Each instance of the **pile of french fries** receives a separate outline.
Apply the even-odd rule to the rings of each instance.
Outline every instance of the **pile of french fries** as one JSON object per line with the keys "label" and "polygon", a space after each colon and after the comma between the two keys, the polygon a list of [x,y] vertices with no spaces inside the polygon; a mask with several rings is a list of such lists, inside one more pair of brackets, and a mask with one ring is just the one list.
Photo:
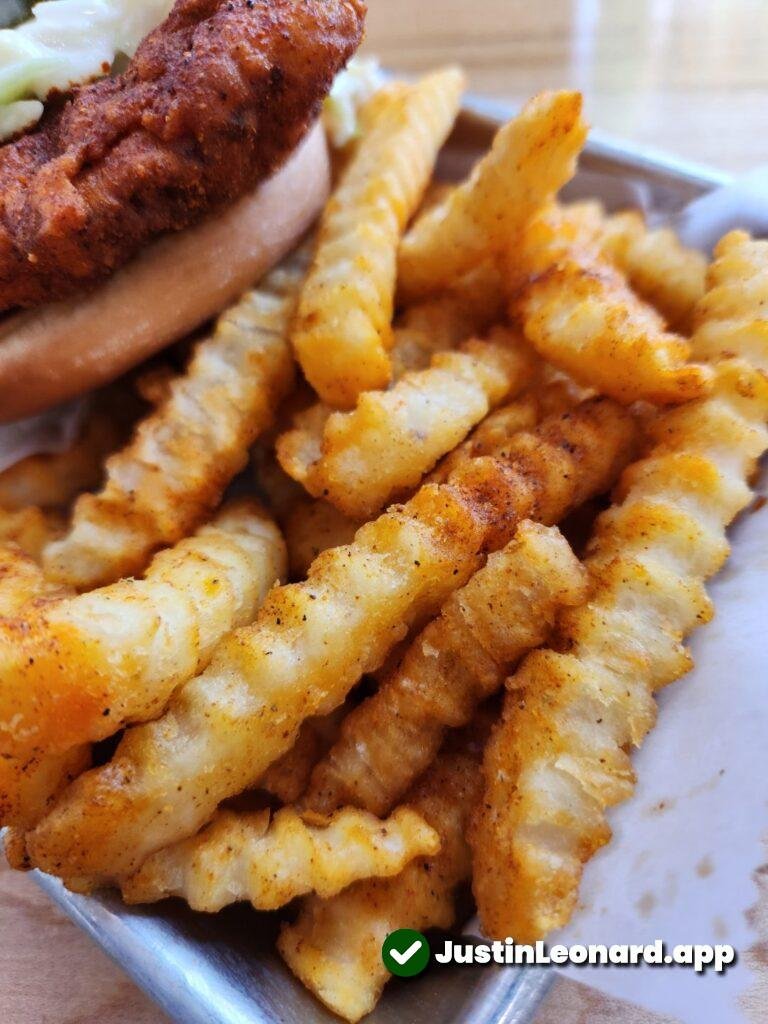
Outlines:
{"label": "pile of french fries", "polygon": [[[130,903],[176,896],[209,913],[239,899],[268,911],[300,899],[277,944],[290,969],[334,1012],[353,1022],[373,1009],[388,978],[380,945],[392,929],[452,926],[457,888],[471,880],[482,928],[490,937],[532,941],[563,925],[574,910],[583,865],[611,836],[605,812],[633,792],[631,753],[655,723],[655,693],[692,667],[684,638],[713,614],[704,583],[727,558],[726,526],[751,502],[750,482],[768,442],[768,244],[734,231],[719,243],[711,266],[667,230],[650,231],[634,211],[608,216],[597,202],[564,205],[557,194],[573,175],[587,133],[577,92],[539,94],[504,128],[464,183],[434,183],[435,161],[460,109],[463,75],[447,68],[411,84],[386,84],[359,110],[360,133],[337,157],[338,181],[313,239],[222,315],[183,369],[125,381],[97,400],[71,452],[29,459],[0,475],[0,815],[9,862],[54,873],[77,892],[116,885]],[[223,497],[237,474],[260,499]],[[249,810],[232,800],[248,790]]]}

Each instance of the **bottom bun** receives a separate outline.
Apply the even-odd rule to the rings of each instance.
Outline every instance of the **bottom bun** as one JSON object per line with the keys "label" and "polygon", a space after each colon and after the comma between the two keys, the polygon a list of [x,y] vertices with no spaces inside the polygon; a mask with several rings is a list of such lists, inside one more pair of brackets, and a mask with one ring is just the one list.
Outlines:
{"label": "bottom bun", "polygon": [[322,209],[330,189],[330,169],[324,133],[318,123],[286,163],[272,178],[222,212],[194,227],[158,241],[91,293],[9,317],[0,328],[0,423],[27,416],[111,381],[170,343],[181,338],[227,306],[293,248]]}

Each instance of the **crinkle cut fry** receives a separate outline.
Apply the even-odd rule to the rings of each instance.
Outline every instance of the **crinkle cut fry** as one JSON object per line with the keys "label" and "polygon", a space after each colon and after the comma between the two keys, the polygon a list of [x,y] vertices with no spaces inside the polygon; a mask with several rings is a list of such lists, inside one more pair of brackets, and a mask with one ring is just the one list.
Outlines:
{"label": "crinkle cut fry", "polygon": [[703,582],[720,568],[729,551],[724,528],[752,499],[748,482],[758,457],[768,446],[768,378],[740,360],[718,364],[714,395],[658,416],[649,426],[656,445],[645,458],[626,469],[613,507],[599,517],[587,562],[594,588],[588,603],[562,615],[556,636],[556,650],[543,649],[528,656],[510,682],[502,722],[491,736],[484,765],[485,793],[474,827],[474,890],[485,933],[529,943],[566,923],[575,906],[584,863],[611,837],[604,810],[631,795],[635,781],[628,750],[640,744],[655,721],[654,691],[689,671],[692,660],[682,641],[691,630],[710,619],[711,608]]}
{"label": "crinkle cut fry", "polygon": [[[426,369],[434,355],[452,349],[460,342],[489,327],[494,313],[501,314],[501,307],[492,311],[489,318],[487,295],[478,295],[476,287],[466,291],[446,293],[409,307],[400,313],[393,326],[393,343],[390,352],[392,363],[392,381],[397,382],[406,372]],[[294,424],[299,424],[307,433],[307,443],[312,445],[311,454],[297,453],[306,464],[319,457],[323,426],[332,410],[324,402],[304,403],[294,414]]]}
{"label": "crinkle cut fry", "polygon": [[38,562],[45,547],[61,534],[63,527],[63,520],[56,512],[43,510],[36,506],[28,506],[15,510],[11,510],[0,507],[0,545],[15,544],[23,553]]}
{"label": "crinkle cut fry", "polygon": [[343,808],[330,817],[304,816],[287,806],[270,817],[269,810],[247,813],[220,810],[209,826],[195,836],[154,853],[135,874],[122,883],[123,898],[130,904],[153,902],[169,896],[183,897],[195,911],[215,912],[232,903],[247,899],[257,910],[275,910],[299,896],[313,892],[322,898],[330,898],[357,880],[397,875],[415,857],[437,855],[440,845],[437,833],[412,809],[400,806],[386,821],[354,808]]}
{"label": "crinkle cut fry", "polygon": [[305,577],[312,563],[319,554],[330,548],[351,543],[360,524],[355,520],[351,519],[323,500],[301,497],[296,502],[285,520],[283,528],[288,551],[289,567],[292,580]]}
{"label": "crinkle cut fry", "polygon": [[[394,327],[394,343],[391,352],[394,382],[407,373],[426,369],[435,355],[450,349],[473,333],[486,327],[488,304],[473,292],[470,296],[444,295],[406,309]],[[292,579],[304,577],[315,557],[327,548],[350,542],[360,524],[324,501],[301,497],[305,493],[273,458],[260,453],[261,461],[259,481],[277,501],[288,548]],[[296,478],[304,476],[302,468],[320,460],[323,432],[330,415],[329,407],[316,402],[295,415],[292,429],[281,436],[279,446],[283,459],[291,462]]]}
{"label": "crinkle cut fry", "polygon": [[407,371],[425,369],[435,354],[455,347],[458,343],[476,335],[481,335],[494,325],[502,321],[504,310],[504,289],[500,272],[492,263],[486,262],[465,277],[451,290],[405,308],[396,320],[393,329],[393,346],[390,352],[392,363],[392,380],[397,381]]}
{"label": "crinkle cut fry", "polygon": [[712,360],[731,355],[740,356],[764,372],[768,372],[768,241],[752,239],[745,231],[732,231],[722,238],[714,250],[714,258],[708,270],[707,280],[708,290],[694,311],[695,331],[691,342],[696,358]]}
{"label": "crinkle cut fry", "polygon": [[703,253],[683,245],[673,230],[667,227],[648,229],[639,210],[616,213],[606,219],[600,242],[602,252],[616,264],[627,277],[634,291],[658,310],[672,329],[688,334],[694,308],[705,292],[707,260]]}
{"label": "crinkle cut fry", "polygon": [[[717,570],[729,551],[723,529],[750,499],[748,484],[756,457],[766,448],[765,422],[768,412],[765,378],[737,362],[724,360],[717,369],[716,392],[711,398],[660,417],[653,426],[658,448],[626,473],[620,504],[600,518],[590,562],[600,590],[582,612],[565,617],[563,637],[577,646],[571,656],[547,652],[530,656],[515,678],[515,686],[526,685],[524,707],[518,707],[514,690],[506,700],[504,720],[490,742],[486,759],[486,811],[479,816],[475,846],[475,892],[485,928],[490,934],[538,937],[567,920],[575,901],[583,862],[610,836],[603,808],[631,794],[634,779],[626,755],[617,751],[616,743],[639,744],[655,719],[652,691],[686,671],[691,661],[681,642],[684,634],[709,615],[702,581]],[[768,365],[765,307],[768,243],[754,241],[743,232],[732,232],[719,242],[707,276],[708,290],[695,309],[694,355],[705,360],[735,354],[763,372]],[[564,851],[559,865],[546,867],[535,846],[537,831],[545,838],[547,822],[566,808],[570,821],[558,834]],[[616,693],[616,680],[626,682],[628,665],[639,676],[625,701]],[[628,605],[637,595],[645,612],[639,619],[622,615],[621,597]],[[591,746],[585,752],[572,723],[588,721],[590,713],[595,722],[585,733]],[[534,788],[556,792],[550,806],[531,798]],[[668,620],[649,603],[655,593],[668,604]],[[569,769],[559,774],[551,767],[555,756]],[[598,754],[609,767],[596,772]],[[649,565],[653,566],[654,589],[650,589]],[[624,639],[615,656],[616,634]]]}
{"label": "crinkle cut fry", "polygon": [[12,542],[0,542],[0,620],[13,617],[34,604],[66,595],[69,591],[57,584],[48,581],[37,562],[29,555],[24,553],[20,546]]}
{"label": "crinkle cut fry", "polygon": [[285,573],[285,549],[279,530],[255,501],[243,500],[225,505],[210,524],[200,528],[195,535],[156,555],[143,581],[126,580],[101,589],[26,608],[15,617],[0,620],[0,754],[23,758],[44,753],[62,753],[78,742],[94,742],[113,734],[128,721],[141,721],[159,715],[176,687],[202,670],[219,640],[234,628],[250,622],[269,588]]}
{"label": "crinkle cut fry", "polygon": [[466,730],[452,737],[431,767],[409,795],[409,804],[437,831],[442,846],[437,857],[412,861],[395,879],[360,881],[329,901],[312,896],[303,901],[296,923],[283,926],[277,947],[292,971],[327,1007],[348,1021],[357,1021],[374,1008],[390,976],[381,959],[381,944],[388,933],[404,926],[423,931],[433,927],[448,928],[455,922],[454,890],[470,875],[470,854],[465,834],[471,810],[482,793],[479,767],[485,730],[481,722],[475,730]]}
{"label": "crinkle cut fry", "polygon": [[306,789],[314,767],[327,752],[338,737],[341,722],[348,709],[348,701],[326,715],[309,718],[303,722],[293,746],[284,754],[271,764],[259,781],[258,788],[279,800],[282,805],[295,803]]}
{"label": "crinkle cut fry", "polygon": [[529,101],[518,116],[497,133],[491,150],[477,165],[468,180],[453,191],[444,202],[418,219],[402,241],[399,254],[398,277],[399,294],[407,302],[446,289],[491,253],[500,258],[534,212],[553,197],[574,174],[578,155],[585,141],[587,128],[581,116],[581,94],[574,92],[543,92]]}
{"label": "crinkle cut fry", "polygon": [[701,252],[684,246],[672,229],[664,227],[653,229],[648,228],[641,213],[636,210],[623,211],[607,216],[601,203],[595,199],[559,206],[559,233],[566,234],[571,242],[578,241],[580,245],[595,248],[624,274],[635,292],[658,310],[671,328],[685,334],[689,332],[694,307],[704,294],[707,260]]}
{"label": "crinkle cut fry", "polygon": [[[487,340],[472,339],[461,344],[456,351],[435,353],[428,368],[407,373],[388,391],[369,391],[359,395],[356,408],[348,412],[334,412],[320,422],[295,428],[279,438],[277,452],[284,469],[317,497],[323,497],[350,518],[363,520],[377,513],[381,508],[413,489],[442,456],[453,449],[487,413],[501,402],[522,390],[532,376],[535,362],[529,350],[513,331],[498,327]],[[306,436],[314,425],[315,436]]]}
{"label": "crinkle cut fry", "polygon": [[313,563],[307,581],[272,590],[253,625],[235,632],[221,643],[207,671],[178,690],[162,719],[127,731],[111,763],[80,778],[29,840],[36,864],[60,874],[79,888],[131,874],[151,852],[198,830],[224,799],[257,783],[266,768],[290,747],[303,720],[338,706],[363,673],[374,670],[412,623],[426,619],[481,565],[484,551],[499,549],[511,538],[520,520],[529,516],[550,524],[591,495],[605,489],[632,452],[636,429],[632,418],[609,400],[592,400],[566,415],[546,420],[534,432],[516,435],[500,455],[470,460],[453,472],[447,484],[423,486],[407,504],[394,507],[359,530],[352,545],[327,550]]}
{"label": "crinkle cut fry", "polygon": [[26,850],[26,834],[45,816],[68,785],[91,765],[91,744],[77,744],[62,753],[37,755],[27,758],[0,758],[0,827],[7,826],[5,837],[6,858],[12,868],[22,871],[31,867]]}
{"label": "crinkle cut fry", "polygon": [[375,108],[375,117],[361,109],[362,135],[335,191],[322,216],[314,260],[301,295],[291,338],[300,367],[324,403],[337,408],[352,408],[360,392],[387,386],[391,375],[391,326],[394,301],[397,244],[409,220],[415,212],[430,179],[438,151],[454,123],[465,78],[458,69],[448,68],[427,76],[411,86],[392,85],[373,97],[367,106]]}
{"label": "crinkle cut fry", "polygon": [[168,398],[140,424],[130,444],[106,461],[106,483],[99,493],[84,495],[77,501],[68,533],[45,550],[44,561],[48,576],[85,590],[143,571],[155,550],[187,536],[216,506],[231,478],[246,465],[249,446],[271,422],[277,405],[293,381],[293,363],[287,337],[288,326],[304,271],[305,255],[301,251],[271,273],[219,318],[213,334],[198,344],[187,370],[172,383]]}
{"label": "crinkle cut fry", "polygon": [[516,400],[491,413],[475,429],[464,442],[448,453],[428,476],[427,482],[445,482],[452,472],[472,459],[489,454],[498,454],[502,449],[505,442],[519,432],[533,429],[540,420],[540,404],[537,397],[529,391]]}
{"label": "crinkle cut fry", "polygon": [[580,603],[586,596],[585,572],[558,529],[524,521],[504,549],[489,556],[488,562],[464,586],[449,597],[438,616],[416,637],[391,675],[382,682],[378,691],[344,718],[340,737],[313,771],[310,784],[300,806],[324,814],[349,803],[380,815],[388,812],[415,779],[430,765],[439,748],[446,729],[467,725],[481,702],[500,688],[506,675],[525,652],[545,642],[559,608]]}
{"label": "crinkle cut fry", "polygon": [[588,398],[593,397],[593,393],[580,388],[569,379],[550,372],[550,368],[545,365],[540,368],[539,379],[518,399],[489,414],[475,429],[464,442],[445,456],[427,478],[428,482],[444,482],[455,469],[471,459],[488,454],[502,454],[507,441],[519,432],[532,429],[543,417],[564,414]]}
{"label": "crinkle cut fry", "polygon": [[583,384],[628,404],[641,399],[660,404],[673,404],[701,397],[711,389],[711,368],[687,361],[691,347],[685,339],[666,330],[662,317],[631,290],[624,275],[600,254],[599,245],[587,245],[577,230],[575,239],[563,230],[564,212],[553,205],[528,223],[513,254],[517,263],[511,272],[512,278],[528,275],[511,300],[510,312],[521,320],[526,337],[542,357]]}
{"label": "crinkle cut fry", "polygon": [[[20,762],[10,757],[0,757],[0,827],[9,826],[5,839],[6,855],[10,865],[18,869],[28,867],[24,832],[35,825],[51,807],[59,793],[90,764],[90,744],[81,744],[61,755],[43,755],[24,759]],[[67,593],[66,589],[48,581],[39,566],[16,546],[10,544],[0,546],[0,618],[11,617],[49,601],[59,599]]]}

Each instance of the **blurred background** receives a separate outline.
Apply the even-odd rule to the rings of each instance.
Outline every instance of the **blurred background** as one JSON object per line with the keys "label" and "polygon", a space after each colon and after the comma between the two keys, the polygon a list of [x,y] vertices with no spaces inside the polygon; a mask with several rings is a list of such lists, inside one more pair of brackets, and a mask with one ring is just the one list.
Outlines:
{"label": "blurred background", "polygon": [[768,161],[768,141],[765,130],[768,101],[768,0],[369,0],[367,52],[377,54],[388,68],[415,72],[448,62],[460,62],[469,73],[471,89],[519,104],[536,90],[574,86],[584,92],[589,123],[609,133],[736,173]]}

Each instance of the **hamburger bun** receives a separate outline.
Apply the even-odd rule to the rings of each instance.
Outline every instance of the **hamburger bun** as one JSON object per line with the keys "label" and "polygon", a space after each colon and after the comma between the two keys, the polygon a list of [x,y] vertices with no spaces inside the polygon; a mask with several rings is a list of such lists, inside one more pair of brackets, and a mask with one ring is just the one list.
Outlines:
{"label": "hamburger bun", "polygon": [[109,382],[169,344],[185,336],[227,306],[293,248],[321,211],[330,189],[329,159],[323,129],[317,123],[280,170],[250,193],[198,225],[160,239],[90,293],[9,316],[0,326],[0,422],[7,422],[33,414]]}

